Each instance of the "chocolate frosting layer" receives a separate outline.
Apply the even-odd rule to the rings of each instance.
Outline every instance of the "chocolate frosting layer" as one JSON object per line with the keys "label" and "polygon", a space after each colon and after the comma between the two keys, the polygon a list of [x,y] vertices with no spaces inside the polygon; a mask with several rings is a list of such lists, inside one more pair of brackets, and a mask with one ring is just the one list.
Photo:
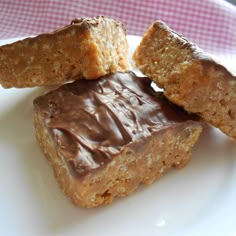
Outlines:
{"label": "chocolate frosting layer", "polygon": [[62,153],[70,168],[75,176],[83,176],[91,170],[96,169],[108,163],[111,159],[122,151],[125,147],[133,144],[142,145],[143,140],[164,129],[195,118],[189,115],[176,106],[167,101],[161,92],[156,92],[151,86],[151,81],[145,77],[138,77],[132,72],[126,73],[116,73],[105,76],[93,81],[85,80],[78,80],[69,84],[64,85],[58,89],[36,99],[34,103],[38,110],[45,120],[45,124],[55,140],[58,151]]}

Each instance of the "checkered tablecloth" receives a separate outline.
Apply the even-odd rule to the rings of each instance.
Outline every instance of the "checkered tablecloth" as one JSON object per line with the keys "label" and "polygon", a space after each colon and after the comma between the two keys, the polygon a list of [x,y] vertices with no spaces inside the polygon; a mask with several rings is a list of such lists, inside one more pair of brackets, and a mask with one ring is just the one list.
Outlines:
{"label": "checkered tablecloth", "polygon": [[199,1],[193,0],[180,0],[176,1],[170,0],[121,0],[117,1],[105,0],[44,0],[0,0],[0,39],[12,38],[22,36],[35,35],[44,32],[50,31],[67,24],[74,18],[83,17],[91,17],[99,15],[103,15],[117,19],[121,21],[127,26],[128,34],[135,35],[142,35],[153,21],[157,19],[161,19],[167,23],[174,29],[181,33],[204,49],[217,54],[227,54],[236,55],[236,7],[233,5],[223,0],[203,0]]}

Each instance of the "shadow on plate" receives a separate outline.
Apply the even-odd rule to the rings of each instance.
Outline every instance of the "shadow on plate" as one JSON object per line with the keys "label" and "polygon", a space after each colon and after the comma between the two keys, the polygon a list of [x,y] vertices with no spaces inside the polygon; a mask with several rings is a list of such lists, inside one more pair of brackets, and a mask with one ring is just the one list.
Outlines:
{"label": "shadow on plate", "polygon": [[[236,158],[236,144],[235,146],[236,141],[233,139],[227,136],[218,129],[211,126],[205,123],[205,127],[198,141],[194,147],[193,150],[193,156],[198,155],[196,156],[200,156],[198,158],[202,158],[201,156],[208,157],[209,159],[213,159],[219,157],[223,155],[228,158],[232,158],[232,160]],[[208,164],[212,164],[214,163],[210,163]]]}

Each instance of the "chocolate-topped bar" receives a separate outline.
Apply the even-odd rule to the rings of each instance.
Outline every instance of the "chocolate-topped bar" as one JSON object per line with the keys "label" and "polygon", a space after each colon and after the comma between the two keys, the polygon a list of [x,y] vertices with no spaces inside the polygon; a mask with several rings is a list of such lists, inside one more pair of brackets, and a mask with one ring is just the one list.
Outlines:
{"label": "chocolate-topped bar", "polygon": [[0,46],[0,86],[7,88],[15,87],[20,88],[40,86],[45,86],[49,87],[62,85],[66,82],[76,79],[84,78],[89,79],[95,79],[106,74],[117,71],[125,71],[129,69],[128,54],[128,44],[125,26],[120,22],[116,20],[102,16],[91,18],[82,18],[73,20],[70,24],[51,32],[40,34],[34,37],[29,37],[10,44]]}
{"label": "chocolate-topped bar", "polygon": [[149,28],[144,35],[139,45],[136,49],[133,55],[133,59],[136,66],[140,69],[142,73],[146,75],[157,84],[164,89],[165,96],[174,103],[180,106],[188,112],[196,114],[205,121],[219,129],[230,137],[236,139],[236,75],[226,67],[219,60],[205,52],[192,42],[185,38],[180,34],[172,29],[165,23],[161,21],[155,21]]}
{"label": "chocolate-topped bar", "polygon": [[151,86],[151,81],[145,77],[138,77],[132,72],[123,73],[121,72],[108,75],[93,81],[81,80],[66,84],[55,90],[34,100],[34,114],[37,139],[44,153],[53,166],[56,177],[62,189],[72,200],[76,204],[86,207],[93,207],[111,202],[114,197],[127,195],[137,188],[140,183],[150,183],[162,176],[164,172],[173,166],[182,167],[190,160],[192,147],[197,140],[202,130],[202,126],[196,117],[188,114],[175,105],[166,100],[161,92],[156,92]]}

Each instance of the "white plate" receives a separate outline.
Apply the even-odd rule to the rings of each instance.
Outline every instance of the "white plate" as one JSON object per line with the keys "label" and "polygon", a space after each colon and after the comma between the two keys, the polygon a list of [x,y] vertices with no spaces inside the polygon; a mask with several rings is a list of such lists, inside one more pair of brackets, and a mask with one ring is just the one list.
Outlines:
{"label": "white plate", "polygon": [[[1,157],[0,174],[0,235],[20,235],[24,236],[31,235],[110,235],[117,236],[146,235],[150,236],[177,235],[185,236],[202,235],[219,235],[223,236],[236,235],[236,143],[217,130],[212,128],[205,130],[198,143],[194,148],[192,161],[184,168],[180,170],[171,170],[160,180],[149,186],[142,186],[135,193],[128,197],[116,200],[113,204],[95,209],[83,209],[76,207],[61,193],[55,180],[51,168],[41,152],[35,140],[32,118],[32,100],[40,94],[40,89],[0,89],[0,153]],[[130,35],[129,39],[132,52],[140,39]],[[13,40],[5,40],[2,44]]]}

